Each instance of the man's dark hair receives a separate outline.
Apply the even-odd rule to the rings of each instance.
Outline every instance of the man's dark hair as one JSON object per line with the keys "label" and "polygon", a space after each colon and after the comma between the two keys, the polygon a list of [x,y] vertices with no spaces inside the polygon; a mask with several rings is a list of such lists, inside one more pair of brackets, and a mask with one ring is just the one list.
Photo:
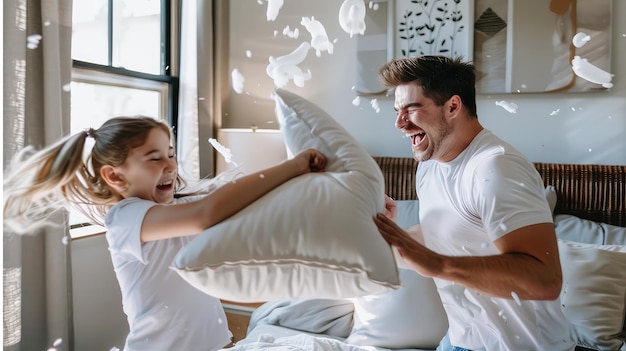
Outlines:
{"label": "man's dark hair", "polygon": [[451,58],[443,56],[419,56],[413,57],[393,59],[379,69],[379,78],[382,84],[388,87],[396,87],[404,84],[415,83],[422,87],[425,96],[433,100],[440,107],[454,95],[458,95],[471,116],[477,117],[475,89],[475,67],[470,63],[464,62],[459,58]]}

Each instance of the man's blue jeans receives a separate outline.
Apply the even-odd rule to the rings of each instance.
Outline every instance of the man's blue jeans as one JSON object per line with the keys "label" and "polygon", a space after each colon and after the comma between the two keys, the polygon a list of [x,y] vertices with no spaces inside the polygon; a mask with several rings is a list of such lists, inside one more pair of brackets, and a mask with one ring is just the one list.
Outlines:
{"label": "man's blue jeans", "polygon": [[472,351],[467,349],[454,346],[452,346],[447,333],[446,334],[442,339],[439,344],[439,345],[436,350],[437,351]]}

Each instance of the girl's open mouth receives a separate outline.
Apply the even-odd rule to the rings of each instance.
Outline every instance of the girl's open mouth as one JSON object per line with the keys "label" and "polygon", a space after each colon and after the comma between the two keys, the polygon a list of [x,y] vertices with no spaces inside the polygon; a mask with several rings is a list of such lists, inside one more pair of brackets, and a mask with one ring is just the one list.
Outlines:
{"label": "girl's open mouth", "polygon": [[171,190],[173,186],[173,181],[168,181],[170,182],[159,184],[157,185],[157,189],[162,190]]}

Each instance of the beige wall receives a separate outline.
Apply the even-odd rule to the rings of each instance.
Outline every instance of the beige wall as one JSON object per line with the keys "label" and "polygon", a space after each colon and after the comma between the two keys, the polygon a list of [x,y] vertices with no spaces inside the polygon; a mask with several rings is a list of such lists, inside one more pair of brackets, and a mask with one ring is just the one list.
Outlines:
{"label": "beige wall", "polygon": [[74,349],[78,351],[83,350],[111,350],[114,346],[122,350],[128,331],[128,324],[122,309],[121,292],[114,271],[106,239],[104,234],[72,240],[71,244],[73,317],[74,327]]}
{"label": "beige wall", "polygon": [[[311,16],[323,23],[330,39],[336,41],[333,55],[323,54],[318,58],[312,50],[300,67],[311,70],[313,78],[301,88],[289,83],[285,88],[313,101],[332,115],[357,138],[371,154],[389,156],[411,156],[407,142],[393,126],[393,101],[389,98],[379,98],[380,114],[370,107],[368,99],[363,99],[359,108],[352,104],[355,94],[353,87],[356,80],[356,37],[352,38],[340,28],[337,14],[343,0],[326,0],[322,2],[306,0],[290,0],[285,2],[276,20],[269,23],[266,18],[266,1],[262,6],[255,0],[230,0],[229,78],[231,69],[238,68],[245,77],[245,94],[237,94],[231,89],[223,95],[222,127],[246,128],[253,124],[263,128],[277,128],[273,112],[274,106],[269,94],[273,89],[273,82],[265,72],[269,56],[277,57],[290,53],[303,41],[310,41],[310,35],[300,23],[302,16]],[[608,92],[586,93],[515,94],[478,95],[478,113],[483,125],[514,145],[534,162],[626,164],[626,80],[626,67],[619,62],[626,62],[626,21],[621,20],[626,16],[626,1],[614,1],[612,58],[613,88]],[[511,114],[494,103],[499,100],[506,100],[518,104],[517,114]],[[284,38],[281,31],[288,25],[292,28],[298,27],[300,31],[299,39]],[[246,57],[246,50],[250,50],[252,57]],[[551,112],[557,110],[558,114],[550,117]],[[273,36],[276,29],[278,36]]]}

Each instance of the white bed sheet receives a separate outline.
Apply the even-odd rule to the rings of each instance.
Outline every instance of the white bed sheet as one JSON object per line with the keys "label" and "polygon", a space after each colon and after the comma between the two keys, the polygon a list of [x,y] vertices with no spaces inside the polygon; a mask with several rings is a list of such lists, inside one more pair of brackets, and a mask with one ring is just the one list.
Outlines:
{"label": "white bed sheet", "polygon": [[[388,349],[369,346],[359,346],[345,343],[343,338],[321,334],[310,333],[275,325],[265,324],[259,324],[247,333],[246,338],[240,341],[233,347],[225,350],[240,351],[258,351],[262,350],[273,351],[377,351],[387,351]],[[394,349],[394,351],[433,351],[424,349]]]}

